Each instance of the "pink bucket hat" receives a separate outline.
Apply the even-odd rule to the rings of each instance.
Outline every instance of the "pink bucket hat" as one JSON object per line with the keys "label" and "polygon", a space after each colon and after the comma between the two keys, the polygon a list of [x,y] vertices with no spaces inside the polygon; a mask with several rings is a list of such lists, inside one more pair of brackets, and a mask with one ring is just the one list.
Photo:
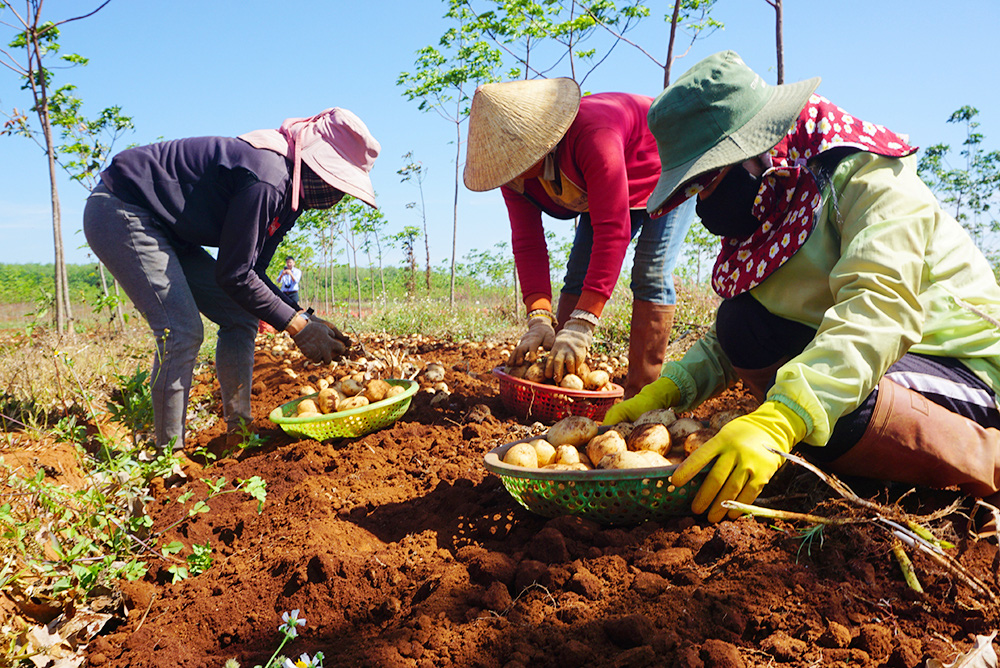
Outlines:
{"label": "pink bucket hat", "polygon": [[376,208],[374,192],[369,173],[380,151],[380,146],[360,118],[348,110],[334,107],[308,118],[290,118],[285,120],[277,130],[267,129],[258,130],[238,136],[257,148],[273,150],[293,162],[292,210],[298,210],[301,181],[301,162],[303,161],[328,184]]}

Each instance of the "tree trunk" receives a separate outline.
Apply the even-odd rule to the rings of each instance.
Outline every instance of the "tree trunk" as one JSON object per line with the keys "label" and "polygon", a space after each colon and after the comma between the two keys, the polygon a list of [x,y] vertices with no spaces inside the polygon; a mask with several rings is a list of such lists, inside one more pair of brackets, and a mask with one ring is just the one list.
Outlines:
{"label": "tree trunk", "polygon": [[357,301],[357,316],[360,320],[362,316],[361,309],[362,309],[361,284],[359,268],[356,251],[356,246],[354,243],[354,234],[352,229],[348,229],[351,236],[350,249],[354,265],[354,275],[356,287]]}
{"label": "tree trunk", "polygon": [[520,314],[520,304],[518,286],[518,271],[517,273],[516,262],[512,269],[512,288],[513,306],[512,311],[515,319],[519,318]]}
{"label": "tree trunk", "polygon": [[55,307],[56,327],[59,334],[64,334],[70,331],[72,324],[72,317],[61,227],[61,207],[58,193],[56,165],[51,129],[46,107],[46,112],[39,111],[42,122],[48,160],[49,171],[54,249],[55,275]]}
{"label": "tree trunk", "polygon": [[675,43],[677,27],[679,16],[680,8],[682,0],[675,0],[674,8],[672,18],[669,35],[668,46],[664,68],[664,72],[663,87],[666,88],[670,82],[670,74],[673,58],[673,52]]}
{"label": "tree trunk", "polygon": [[776,40],[777,62],[777,85],[783,84],[784,80],[783,45],[783,17],[782,0],[774,0],[774,6],[776,14]]}
{"label": "tree trunk", "polygon": [[61,211],[57,184],[55,151],[48,105],[46,73],[42,61],[42,48],[39,41],[38,26],[40,6],[36,10],[33,25],[26,30],[30,45],[28,49],[28,81],[35,103],[35,109],[42,127],[47,157],[49,173],[54,249],[54,289],[55,295],[54,314],[57,333],[61,335],[69,331],[72,318],[61,228]]}
{"label": "tree trunk", "polygon": [[432,283],[431,276],[432,276],[431,259],[429,245],[429,237],[428,233],[426,212],[424,200],[424,194],[422,188],[422,183],[420,183],[421,208],[423,223],[423,228],[425,241],[426,263],[425,280],[427,293],[430,294],[432,287]]}
{"label": "tree trunk", "polygon": [[383,301],[386,297],[386,291],[384,275],[383,261],[380,240],[377,231],[374,233],[377,249],[377,255],[379,262],[379,275],[381,291],[381,294]]}
{"label": "tree trunk", "polygon": [[[450,307],[453,311],[455,304],[455,283],[457,240],[458,210],[459,184],[461,180],[460,166],[461,148],[461,127],[460,120],[456,122],[456,151],[455,182],[453,206],[453,235],[450,274]],[[455,117],[461,119],[460,107]],[[460,88],[458,98],[462,97]]]}

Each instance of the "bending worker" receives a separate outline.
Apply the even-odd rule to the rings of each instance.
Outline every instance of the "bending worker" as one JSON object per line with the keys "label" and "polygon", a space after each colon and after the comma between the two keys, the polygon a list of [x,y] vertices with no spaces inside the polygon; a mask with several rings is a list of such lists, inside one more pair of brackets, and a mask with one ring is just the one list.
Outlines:
{"label": "bending worker", "polygon": [[656,212],[694,194],[703,225],[722,240],[712,285],[723,299],[711,330],[679,361],[665,364],[661,378],[609,411],[606,423],[630,420],[650,408],[690,409],[741,380],[763,402],[756,411],[732,421],[682,463],[672,476],[673,485],[684,485],[706,466],[712,467],[693,500],[692,509],[716,522],[725,516],[724,500],[752,503],[784,460],[773,451],[788,452],[798,443],[803,454],[830,472],[936,487],[956,486],[966,493],[982,497],[997,493],[1000,482],[1000,424],[996,392],[1000,384],[1000,290],[987,261],[965,230],[943,210],[917,174],[915,151],[902,136],[853,116],[813,92],[820,79],[769,87],[730,50],[704,59],[663,92],[650,108],[649,123],[659,143],[663,172],[648,208]]}
{"label": "bending worker", "polygon": [[[369,173],[380,147],[360,119],[345,109],[331,108],[311,118],[288,118],[279,129],[258,130],[238,137],[202,137],[176,140],[129,149],[117,154],[87,201],[83,226],[89,246],[113,274],[151,327],[156,345],[151,378],[156,448],[183,449],[185,416],[196,357],[204,336],[200,313],[219,325],[216,365],[226,423],[231,435],[251,419],[251,392],[255,335],[259,319],[290,334],[301,352],[311,360],[328,362],[344,354],[351,341],[332,325],[306,313],[270,281],[265,273],[277,246],[305,209],[329,209],[347,193],[375,207]],[[219,248],[215,260],[202,246]]]}
{"label": "bending worker", "polygon": [[[550,351],[547,375],[558,380],[585,361],[602,312],[616,284],[631,239],[638,236],[632,272],[633,305],[625,397],[631,396],[658,376],[671,331],[676,301],[672,272],[693,217],[693,205],[684,206],[659,219],[651,220],[644,207],[660,173],[655,141],[645,121],[652,98],[622,93],[600,93],[581,98],[579,86],[571,79],[558,78],[480,85],[472,101],[464,182],[471,191],[485,191],[500,187],[507,207],[512,231],[512,246],[528,318],[528,329],[511,355],[510,364],[517,365],[540,347]],[[553,314],[548,254],[541,213],[560,219],[579,218],[556,314]]]}

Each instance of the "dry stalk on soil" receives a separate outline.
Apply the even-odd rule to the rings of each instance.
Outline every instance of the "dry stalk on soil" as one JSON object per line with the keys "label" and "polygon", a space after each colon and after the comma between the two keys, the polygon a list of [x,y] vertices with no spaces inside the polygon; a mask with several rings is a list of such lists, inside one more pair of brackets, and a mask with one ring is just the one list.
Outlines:
{"label": "dry stalk on soil", "polygon": [[[938,539],[923,524],[929,519],[917,517],[905,512],[898,504],[887,506],[858,496],[850,487],[833,475],[825,472],[798,456],[776,450],[772,450],[789,461],[813,473],[845,500],[864,511],[862,516],[829,517],[771,509],[732,501],[725,501],[722,506],[735,510],[739,510],[750,515],[805,522],[815,525],[871,524],[889,532],[893,537],[892,550],[911,589],[922,592],[911,562],[903,550],[903,546],[919,551],[963,583],[979,596],[995,604],[998,595],[985,583],[971,573],[943,549],[951,545]],[[935,513],[933,517],[941,517],[957,510],[960,503],[956,502],[947,508]],[[996,517],[1000,517],[1000,511],[993,509]]]}

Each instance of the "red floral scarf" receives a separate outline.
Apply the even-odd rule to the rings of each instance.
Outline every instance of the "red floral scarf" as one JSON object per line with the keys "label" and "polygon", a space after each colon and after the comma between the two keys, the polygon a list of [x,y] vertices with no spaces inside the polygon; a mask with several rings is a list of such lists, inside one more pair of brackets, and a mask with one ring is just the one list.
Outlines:
{"label": "red floral scarf", "polygon": [[[822,200],[820,188],[806,164],[809,160],[832,148],[847,146],[888,157],[903,157],[914,153],[918,148],[909,146],[903,137],[881,126],[858,120],[823,97],[813,94],[786,137],[764,156],[772,164],[763,175],[762,183],[754,204],[753,213],[763,224],[755,233],[743,240],[725,237],[713,270],[712,286],[722,298],[732,298],[755,287],[791,258],[805,242],[813,230]],[[705,184],[692,184],[699,191]]]}

